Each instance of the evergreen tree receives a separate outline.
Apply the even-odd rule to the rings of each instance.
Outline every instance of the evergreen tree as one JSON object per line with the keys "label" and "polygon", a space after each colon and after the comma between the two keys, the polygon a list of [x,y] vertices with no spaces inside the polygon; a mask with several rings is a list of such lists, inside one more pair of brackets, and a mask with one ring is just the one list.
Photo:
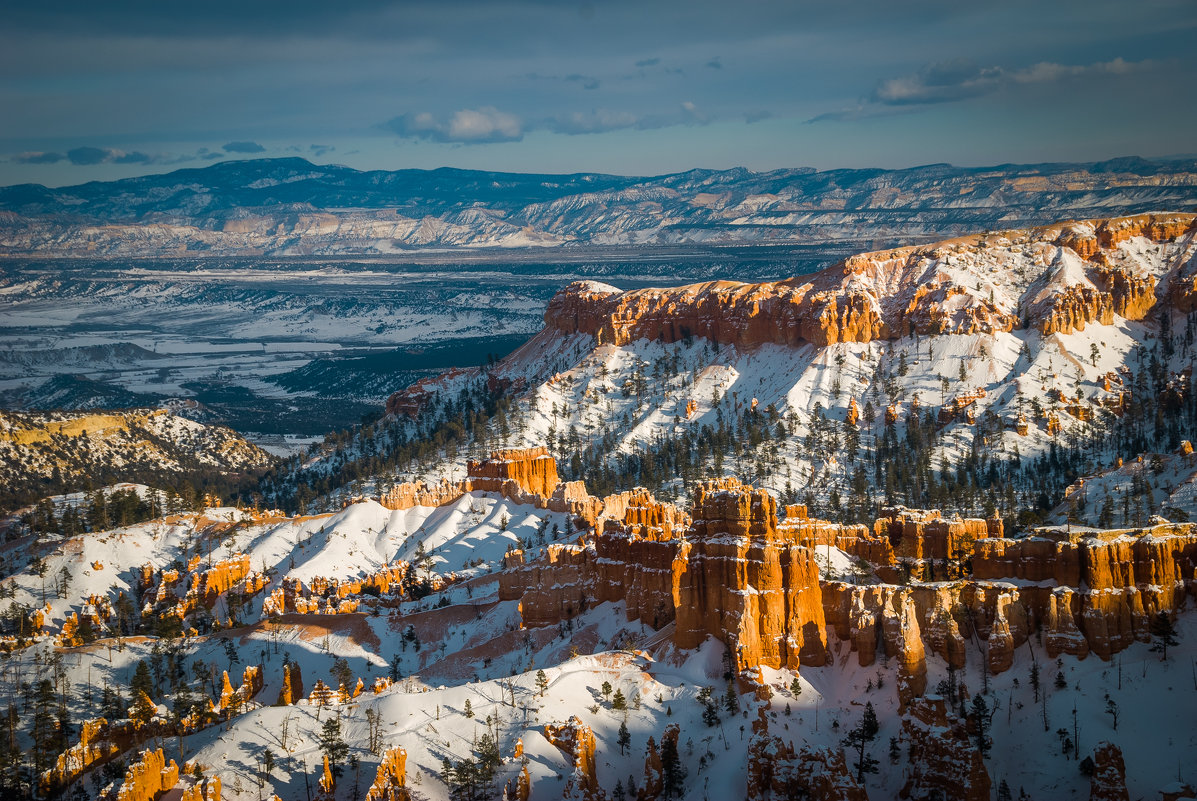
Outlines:
{"label": "evergreen tree", "polygon": [[617,710],[626,710],[627,706],[626,699],[621,690],[617,688],[614,693],[612,700],[612,709]]}
{"label": "evergreen tree", "polygon": [[1177,646],[1178,642],[1174,625],[1166,612],[1160,611],[1150,620],[1150,632],[1154,641],[1149,651],[1161,653],[1161,661],[1167,661],[1167,648]]}
{"label": "evergreen tree", "polygon": [[630,745],[631,740],[629,730],[625,721],[622,721],[618,733],[617,743],[619,746],[621,755],[625,755],[627,749]]}
{"label": "evergreen tree", "polygon": [[144,693],[151,696],[154,692],[154,682],[150,672],[149,666],[145,660],[139,660],[136,667],[133,679],[130,684],[135,699],[139,693]]}
{"label": "evergreen tree", "polygon": [[988,734],[992,718],[990,710],[982,696],[978,692],[972,700],[971,711],[976,733],[978,750],[983,758],[988,756],[991,743]]}
{"label": "evergreen tree", "polygon": [[49,678],[40,681],[37,685],[33,700],[32,736],[34,748],[33,753],[35,772],[40,773],[45,770],[53,756],[60,751],[56,715],[56,698],[53,684]]}
{"label": "evergreen tree", "polygon": [[349,748],[342,738],[340,721],[336,718],[330,718],[323,723],[320,738],[320,749],[328,758],[334,776],[339,778],[343,771],[341,763],[348,756]]}
{"label": "evergreen tree", "polygon": [[130,716],[140,727],[144,728],[150,724],[156,712],[156,708],[149,696],[144,692],[136,693],[134,705],[130,711]]}
{"label": "evergreen tree", "polygon": [[878,761],[866,753],[866,749],[876,738],[879,731],[879,723],[872,704],[868,701],[861,721],[858,725],[850,730],[840,743],[844,746],[853,749],[857,752],[857,758],[854,766],[856,770],[858,782],[863,782],[864,773],[874,773],[878,771]]}
{"label": "evergreen tree", "polygon": [[663,794],[665,798],[681,798],[684,794],[684,782],[687,772],[681,762],[677,747],[676,737],[663,737],[660,754],[662,769]]}

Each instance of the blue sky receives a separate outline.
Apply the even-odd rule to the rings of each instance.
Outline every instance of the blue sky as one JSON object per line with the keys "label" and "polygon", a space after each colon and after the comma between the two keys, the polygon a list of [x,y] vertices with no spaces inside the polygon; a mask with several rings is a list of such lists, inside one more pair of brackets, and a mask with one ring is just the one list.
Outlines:
{"label": "blue sky", "polygon": [[199,166],[221,159],[296,155],[363,169],[449,166],[511,171],[658,174],[698,167],[899,167],[936,162],[970,165],[1047,161],[1090,161],[1125,155],[1155,157],[1196,153],[1197,5],[1190,0],[1148,0],[1144,2],[852,2],[622,2],[314,2],[307,0],[100,3],[65,0],[7,8],[0,46],[0,184],[32,182],[60,185]]}

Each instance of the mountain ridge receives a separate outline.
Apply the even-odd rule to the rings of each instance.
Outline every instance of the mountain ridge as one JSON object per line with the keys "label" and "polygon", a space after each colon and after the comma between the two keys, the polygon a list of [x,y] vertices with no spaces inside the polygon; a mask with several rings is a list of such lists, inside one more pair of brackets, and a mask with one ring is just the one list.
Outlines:
{"label": "mountain ridge", "polygon": [[0,255],[116,256],[397,254],[420,248],[508,248],[630,245],[729,244],[943,238],[968,231],[1041,225],[1065,218],[1094,218],[1169,209],[1197,210],[1197,161],[1154,162],[1128,157],[1089,164],[1006,165],[966,168],[937,164],[895,170],[865,169],[696,170],[650,177],[579,173],[563,175],[508,173],[441,168],[436,170],[359,171],[347,167],[315,165],[301,158],[235,161],[155,175],[53,189],[29,184],[0,188]]}

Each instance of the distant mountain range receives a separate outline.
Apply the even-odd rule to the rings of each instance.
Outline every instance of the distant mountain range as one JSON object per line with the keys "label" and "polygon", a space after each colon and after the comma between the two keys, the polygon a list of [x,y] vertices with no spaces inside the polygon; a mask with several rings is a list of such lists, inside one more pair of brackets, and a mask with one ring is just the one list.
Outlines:
{"label": "distant mountain range", "polygon": [[939,164],[902,170],[858,169],[819,171],[810,168],[752,172],[745,169],[699,170],[655,177],[627,177],[597,174],[545,175],[456,170],[359,171],[345,167],[316,165],[299,158],[229,161],[204,168],[54,189],[35,184],[0,188],[0,253],[12,255],[164,256],[185,255],[385,255],[425,248],[718,245],[932,239],[988,229],[1026,227],[1058,221],[1145,212],[1197,210],[1197,160],[1152,161],[1132,157],[1097,163],[1016,165],[968,169]]}

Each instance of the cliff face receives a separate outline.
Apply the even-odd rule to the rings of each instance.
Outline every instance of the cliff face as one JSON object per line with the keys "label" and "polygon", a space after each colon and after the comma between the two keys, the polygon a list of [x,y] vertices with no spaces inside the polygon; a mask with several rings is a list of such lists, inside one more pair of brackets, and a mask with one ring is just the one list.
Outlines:
{"label": "cliff face", "polygon": [[951,714],[943,697],[929,696],[912,703],[908,709],[909,714],[903,718],[903,736],[909,742],[912,770],[909,778],[901,793],[902,797],[926,798],[937,792],[943,797],[967,801],[989,801],[991,781],[981,756],[974,746],[965,722]]}
{"label": "cliff face", "polygon": [[1103,532],[1104,536],[1042,537],[1019,540],[979,540],[973,555],[974,576],[979,579],[998,580],[1005,578],[1034,582],[1055,583],[1055,587],[1026,587],[1018,599],[1028,615],[1044,628],[1047,651],[1052,658],[1062,652],[1083,656],[1091,651],[1104,659],[1128,647],[1133,641],[1150,639],[1149,620],[1159,612],[1171,612],[1183,604],[1187,593],[1197,591],[1197,532],[1193,526],[1168,524],[1137,531]]}
{"label": "cliff face", "polygon": [[828,748],[803,748],[797,753],[779,737],[760,732],[753,735],[748,752],[746,799],[750,801],[787,798],[807,798],[813,801],[868,801],[868,796],[864,788],[859,785],[849,771],[842,751]]}
{"label": "cliff face", "polygon": [[[972,652],[994,675],[1012,667],[1015,651],[1039,628],[1049,657],[1095,653],[1104,659],[1148,635],[1148,621],[1156,612],[1176,610],[1197,586],[1197,526],[1167,524],[1140,531],[1107,532],[1100,536],[1004,538],[1001,520],[945,518],[935,510],[885,509],[872,526],[835,524],[809,518],[803,506],[791,506],[780,524],[773,496],[728,478],[699,485],[690,516],[640,490],[605,499],[597,536],[579,544],[549,546],[543,558],[528,564],[519,550],[508,553],[499,580],[499,599],[518,600],[524,626],[550,626],[578,615],[597,602],[623,602],[628,620],[638,619],[657,629],[675,623],[672,639],[678,648],[693,649],[711,636],[729,647],[737,671],[760,666],[783,668],[825,664],[828,636],[849,643],[863,667],[875,662],[879,647],[898,662],[898,696],[903,708],[925,692],[927,651],[961,669]],[[910,584],[890,583],[853,584],[820,579],[813,549],[832,544],[866,560],[896,583],[904,567],[950,564],[958,576],[971,561],[971,577]],[[521,468],[490,476],[511,491],[525,492],[518,480],[544,491],[550,473]],[[529,461],[549,460],[536,450]]]}
{"label": "cliff face", "polygon": [[734,478],[703,484],[697,492],[689,538],[695,541],[686,556],[687,569],[680,576],[675,641],[681,648],[696,648],[708,635],[724,641],[734,652],[737,669],[760,665],[797,668],[799,664],[822,665],[825,658],[824,621],[813,551],[784,542],[777,532],[776,501],[767,492],[740,485]]}
{"label": "cliff face", "polygon": [[[592,334],[600,344],[625,345],[638,339],[674,342],[694,336],[748,348],[768,343],[784,345],[866,342],[910,335],[967,334],[1009,331],[1021,324],[1020,310],[1030,310],[1031,320],[1045,334],[1078,330],[1093,321],[1110,324],[1115,314],[1134,320],[1142,319],[1155,302],[1156,279],[1124,264],[1117,246],[1137,236],[1156,242],[1173,241],[1193,231],[1193,215],[1176,214],[1117,218],[954,240],[932,246],[903,248],[859,255],[811,276],[758,284],[718,281],[664,289],[644,289],[625,292],[589,280],[568,285],[551,300],[545,314],[546,327],[560,332]],[[955,261],[990,246],[989,237],[1019,246],[1041,263],[1042,278],[1014,288],[993,286],[988,290],[959,272]],[[1192,291],[1179,290],[1178,303],[1191,305]],[[1076,270],[1068,269],[1069,259],[1084,263]]]}
{"label": "cliff face", "polygon": [[819,665],[825,660],[824,620],[815,562],[811,550],[786,540],[778,533],[776,503],[768,493],[744,486],[732,478],[701,485],[693,511],[695,521],[686,528],[684,515],[673,507],[656,503],[645,493],[626,498],[623,521],[607,520],[603,531],[590,546],[551,546],[544,560],[526,565],[519,551],[510,555],[500,582],[500,599],[520,599],[524,625],[550,625],[577,614],[594,602],[623,601],[629,619],[640,619],[658,628],[676,620],[675,642],[680,648],[695,648],[709,635],[728,645],[736,656],[737,667]]}

